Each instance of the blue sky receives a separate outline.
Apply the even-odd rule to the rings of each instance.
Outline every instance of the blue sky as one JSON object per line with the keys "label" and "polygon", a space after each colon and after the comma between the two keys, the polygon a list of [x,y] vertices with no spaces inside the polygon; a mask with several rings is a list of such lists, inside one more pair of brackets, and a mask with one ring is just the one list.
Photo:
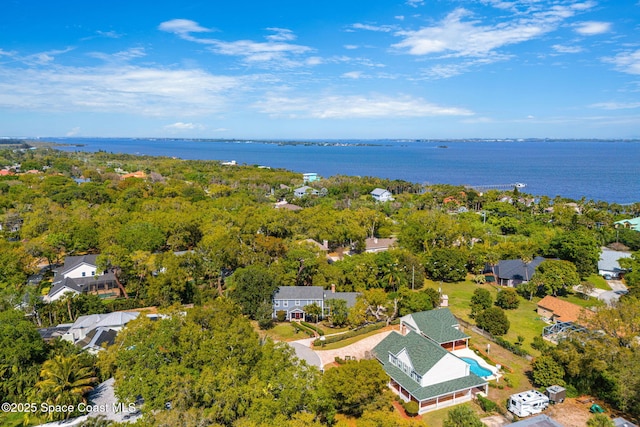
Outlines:
{"label": "blue sky", "polygon": [[96,136],[254,138],[497,138],[522,137],[601,138],[640,138],[640,2],[636,0],[437,0],[209,1],[67,0],[58,2],[34,0],[5,0],[0,11],[0,136]]}

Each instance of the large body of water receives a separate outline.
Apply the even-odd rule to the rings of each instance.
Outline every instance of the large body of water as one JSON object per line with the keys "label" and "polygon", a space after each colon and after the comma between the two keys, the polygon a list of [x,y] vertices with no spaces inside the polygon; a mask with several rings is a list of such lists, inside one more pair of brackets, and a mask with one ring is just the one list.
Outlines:
{"label": "large body of water", "polygon": [[523,141],[419,141],[387,140],[309,141],[305,143],[276,143],[269,141],[213,141],[157,139],[97,138],[46,138],[47,141],[84,145],[59,147],[67,151],[103,151],[120,153],[227,161],[236,160],[239,164],[262,165],[302,172],[315,172],[325,177],[336,175],[375,176],[421,183],[441,183],[471,185],[489,185],[521,182],[527,184],[523,191],[534,195],[561,196],[576,199],[582,198],[619,203],[640,202],[640,141],[559,141],[545,140]]}

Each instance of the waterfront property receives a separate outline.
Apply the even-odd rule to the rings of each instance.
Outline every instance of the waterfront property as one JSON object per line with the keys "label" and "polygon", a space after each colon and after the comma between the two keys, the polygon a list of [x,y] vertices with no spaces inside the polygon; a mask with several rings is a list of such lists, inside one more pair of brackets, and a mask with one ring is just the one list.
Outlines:
{"label": "waterfront property", "polygon": [[457,328],[457,323],[448,308],[410,314],[401,318],[400,333],[394,331],[385,338],[372,351],[389,376],[389,387],[405,401],[414,401],[418,403],[420,414],[430,411],[470,401],[476,394],[488,394],[488,382],[471,371],[471,365],[448,350],[456,348],[467,349],[468,337]]}
{"label": "waterfront property", "polygon": [[614,222],[614,226],[617,228],[626,228],[634,230],[640,232],[640,216],[635,218],[622,220]]}
{"label": "waterfront property", "polygon": [[69,293],[80,294],[85,293],[96,294],[102,298],[116,298],[121,296],[121,291],[117,284],[117,280],[114,273],[110,271],[99,271],[97,265],[97,255],[86,255],[82,256],[69,256],[65,258],[64,265],[56,271],[49,294],[45,298],[45,302],[51,302],[61,298],[64,294]]}
{"label": "waterfront property", "polygon": [[315,182],[320,180],[320,178],[317,173],[303,173],[303,181],[305,184]]}
{"label": "waterfront property", "polygon": [[376,188],[370,193],[373,198],[378,202],[385,202],[394,200],[392,196],[392,193],[385,189],[380,188]]}

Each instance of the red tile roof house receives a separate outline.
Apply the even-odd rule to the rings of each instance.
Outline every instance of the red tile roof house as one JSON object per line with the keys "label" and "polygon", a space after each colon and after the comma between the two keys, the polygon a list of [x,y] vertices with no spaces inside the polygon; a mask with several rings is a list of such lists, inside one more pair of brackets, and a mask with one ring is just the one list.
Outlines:
{"label": "red tile roof house", "polygon": [[577,305],[548,295],[538,302],[537,307],[537,314],[541,317],[555,323],[560,322],[584,323],[586,319],[593,315],[593,312]]}

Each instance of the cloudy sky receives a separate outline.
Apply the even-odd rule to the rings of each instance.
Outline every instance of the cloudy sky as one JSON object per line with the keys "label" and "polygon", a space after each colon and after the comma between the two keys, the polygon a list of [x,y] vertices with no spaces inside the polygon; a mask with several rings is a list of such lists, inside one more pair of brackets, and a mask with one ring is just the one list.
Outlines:
{"label": "cloudy sky", "polygon": [[106,136],[248,138],[442,138],[495,137],[640,138],[640,2],[636,0],[336,0],[306,1],[294,0],[174,1],[154,0],[66,1],[4,0],[0,13],[0,136]]}

